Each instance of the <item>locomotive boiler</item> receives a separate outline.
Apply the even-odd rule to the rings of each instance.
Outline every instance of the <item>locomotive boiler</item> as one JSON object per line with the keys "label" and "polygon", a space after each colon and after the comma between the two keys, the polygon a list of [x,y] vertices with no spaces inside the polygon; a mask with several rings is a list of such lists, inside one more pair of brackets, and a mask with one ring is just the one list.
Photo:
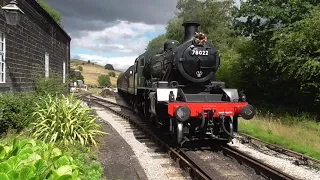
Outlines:
{"label": "locomotive boiler", "polygon": [[206,36],[198,31],[199,22],[195,21],[187,21],[183,24],[184,28],[184,41],[181,43],[175,40],[169,40],[165,41],[162,50],[149,50],[139,56],[134,63],[118,81],[119,92],[130,96],[130,101],[134,107],[137,113],[146,117],[156,124],[156,126],[164,131],[169,132],[174,139],[177,145],[182,145],[184,142],[202,139],[217,139],[226,142],[230,142],[233,137],[233,132],[237,132],[238,122],[238,116],[248,120],[252,119],[255,114],[255,110],[252,105],[249,105],[243,93],[238,93],[237,89],[225,88],[224,82],[216,81],[216,74],[220,65],[220,58],[219,53],[212,43],[207,42]]}

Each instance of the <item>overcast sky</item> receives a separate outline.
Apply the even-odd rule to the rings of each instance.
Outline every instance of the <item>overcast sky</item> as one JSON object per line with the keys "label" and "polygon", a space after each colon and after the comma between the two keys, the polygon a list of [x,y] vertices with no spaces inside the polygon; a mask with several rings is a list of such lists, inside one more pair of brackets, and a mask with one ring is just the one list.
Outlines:
{"label": "overcast sky", "polygon": [[168,20],[174,16],[175,7],[178,0],[45,0],[49,5],[60,12],[62,16],[62,22],[67,32],[72,38],[71,49],[71,58],[75,57],[84,60],[91,60],[103,65],[107,63],[113,64],[116,69],[123,70],[132,65],[136,57],[143,52],[149,40],[165,32],[165,27]]}

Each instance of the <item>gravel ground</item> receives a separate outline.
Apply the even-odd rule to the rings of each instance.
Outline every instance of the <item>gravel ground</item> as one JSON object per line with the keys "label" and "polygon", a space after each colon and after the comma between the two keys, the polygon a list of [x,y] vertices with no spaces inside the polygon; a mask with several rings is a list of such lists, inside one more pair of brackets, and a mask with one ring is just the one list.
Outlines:
{"label": "gravel ground", "polygon": [[109,133],[99,140],[99,147],[97,152],[99,161],[100,161],[104,169],[104,176],[108,179],[129,179],[136,180],[141,179],[138,177],[137,170],[139,173],[139,168],[142,169],[129,145],[126,143],[113,127],[106,123],[102,123],[103,131]]}
{"label": "gravel ground", "polygon": [[92,95],[93,97],[97,97],[103,99],[116,103],[117,103],[116,98],[114,97],[105,97],[105,98],[100,96]]}
{"label": "gravel ground", "polygon": [[268,164],[278,168],[284,172],[290,174],[299,179],[316,180],[320,180],[320,172],[316,170],[305,167],[294,165],[289,159],[285,159],[268,155],[260,152],[246,145],[241,144],[237,139],[233,139],[233,144],[231,143],[228,145],[235,147],[241,151],[246,153]]}
{"label": "gravel ground", "polygon": [[253,171],[252,170],[248,170],[246,167],[241,165],[228,157],[224,156],[222,152],[204,151],[188,151],[190,152],[186,152],[190,155],[195,155],[192,157],[197,157],[195,162],[197,162],[200,164],[204,164],[208,165],[204,168],[207,172],[210,177],[216,177],[216,179],[227,180],[264,180],[263,176],[258,175]]}
{"label": "gravel ground", "polygon": [[[134,130],[130,130],[131,125],[127,122],[120,119],[120,118],[113,115],[109,112],[105,111],[105,109],[94,106],[91,108],[97,111],[96,112],[101,119],[111,125],[129,145],[132,149],[134,153],[142,167],[148,179],[156,180],[171,179],[187,179],[182,176],[181,170],[169,165],[172,163],[171,160],[162,153],[156,152],[155,151],[157,147],[148,145],[150,143],[143,143],[138,140],[136,132]],[[114,156],[115,159],[120,156]],[[115,154],[119,154],[117,151]],[[129,158],[125,157],[124,159]],[[132,179],[131,177],[128,179]],[[129,178],[124,178],[127,179]]]}

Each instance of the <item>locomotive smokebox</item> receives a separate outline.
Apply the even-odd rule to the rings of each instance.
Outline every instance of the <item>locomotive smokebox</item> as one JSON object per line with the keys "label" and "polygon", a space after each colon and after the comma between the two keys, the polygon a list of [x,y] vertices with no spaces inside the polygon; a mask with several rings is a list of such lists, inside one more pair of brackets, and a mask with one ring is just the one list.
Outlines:
{"label": "locomotive smokebox", "polygon": [[182,24],[184,27],[184,42],[191,40],[195,35],[195,31],[196,33],[198,29],[198,25],[199,27],[200,25],[199,21],[186,21]]}

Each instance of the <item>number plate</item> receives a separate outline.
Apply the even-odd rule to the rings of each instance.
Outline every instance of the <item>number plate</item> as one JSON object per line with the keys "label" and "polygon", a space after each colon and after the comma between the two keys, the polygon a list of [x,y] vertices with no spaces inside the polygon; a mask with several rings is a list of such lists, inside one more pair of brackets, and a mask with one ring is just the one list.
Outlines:
{"label": "number plate", "polygon": [[198,55],[203,56],[208,56],[209,54],[208,50],[203,50],[193,49],[191,52],[192,55],[200,56]]}

